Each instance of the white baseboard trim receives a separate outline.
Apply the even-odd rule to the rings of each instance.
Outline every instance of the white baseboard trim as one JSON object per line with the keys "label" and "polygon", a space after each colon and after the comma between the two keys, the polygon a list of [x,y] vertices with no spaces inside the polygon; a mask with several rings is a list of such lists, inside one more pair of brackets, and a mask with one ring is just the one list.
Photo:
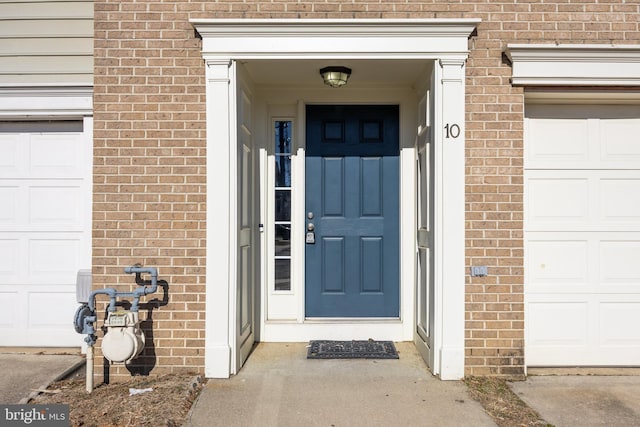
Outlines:
{"label": "white baseboard trim", "polygon": [[209,346],[205,348],[205,378],[229,378],[230,374],[231,348],[227,345],[219,345],[217,346]]}
{"label": "white baseboard trim", "polygon": [[441,367],[439,376],[441,380],[460,380],[464,378],[464,364],[465,360],[464,347],[449,347],[441,349],[440,354]]}

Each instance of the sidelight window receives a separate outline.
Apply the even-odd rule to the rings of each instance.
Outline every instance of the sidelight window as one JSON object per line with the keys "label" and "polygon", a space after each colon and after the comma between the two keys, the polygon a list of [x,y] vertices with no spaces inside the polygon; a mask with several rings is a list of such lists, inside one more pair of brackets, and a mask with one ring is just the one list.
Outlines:
{"label": "sidelight window", "polygon": [[274,282],[276,291],[291,291],[291,204],[292,199],[291,184],[292,129],[292,121],[274,121],[275,165],[275,202],[274,206],[275,230],[275,275]]}

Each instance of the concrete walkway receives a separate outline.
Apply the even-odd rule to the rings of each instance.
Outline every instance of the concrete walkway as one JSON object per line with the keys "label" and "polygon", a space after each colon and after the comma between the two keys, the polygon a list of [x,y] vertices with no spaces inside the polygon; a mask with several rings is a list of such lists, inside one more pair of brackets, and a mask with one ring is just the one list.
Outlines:
{"label": "concrete walkway", "polygon": [[546,421],[558,427],[569,426],[589,427],[594,426],[640,426],[640,376],[529,376],[526,381],[510,383],[511,389],[527,404],[541,414]]}
{"label": "concrete walkway", "polygon": [[400,360],[306,360],[306,343],[284,344],[260,343],[238,375],[226,380],[209,380],[193,408],[186,426],[195,427],[222,426],[325,426],[329,427],[386,426],[496,426],[479,404],[468,396],[466,386],[461,382],[441,381],[431,375],[412,343],[396,343],[400,356]]}
{"label": "concrete walkway", "polygon": [[65,376],[74,371],[84,364],[84,358],[79,354],[44,354],[11,352],[13,353],[0,353],[0,404],[21,404],[26,403],[35,390],[44,389],[50,384],[60,378]]}

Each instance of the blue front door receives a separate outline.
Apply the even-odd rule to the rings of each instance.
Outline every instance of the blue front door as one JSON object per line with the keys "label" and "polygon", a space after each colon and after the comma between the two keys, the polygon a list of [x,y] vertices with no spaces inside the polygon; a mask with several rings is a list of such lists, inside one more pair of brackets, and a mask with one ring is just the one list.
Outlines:
{"label": "blue front door", "polygon": [[397,105],[351,106],[308,105],[306,112],[306,252],[306,273],[305,312],[307,317],[399,317],[399,109]]}

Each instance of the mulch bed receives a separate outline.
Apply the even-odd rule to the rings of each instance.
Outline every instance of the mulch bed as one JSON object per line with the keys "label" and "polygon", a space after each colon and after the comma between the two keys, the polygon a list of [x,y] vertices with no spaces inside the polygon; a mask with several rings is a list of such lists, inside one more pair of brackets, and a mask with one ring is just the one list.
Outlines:
{"label": "mulch bed", "polygon": [[[90,395],[85,390],[85,381],[81,379],[67,380],[53,383],[46,392],[37,396],[28,403],[35,404],[69,404],[70,426],[97,427],[152,426],[178,427],[184,424],[189,410],[203,384],[202,378],[190,372],[189,374],[170,374],[159,376],[133,377],[124,381],[97,385]],[[131,395],[129,388],[138,389],[152,388],[154,391]]]}

